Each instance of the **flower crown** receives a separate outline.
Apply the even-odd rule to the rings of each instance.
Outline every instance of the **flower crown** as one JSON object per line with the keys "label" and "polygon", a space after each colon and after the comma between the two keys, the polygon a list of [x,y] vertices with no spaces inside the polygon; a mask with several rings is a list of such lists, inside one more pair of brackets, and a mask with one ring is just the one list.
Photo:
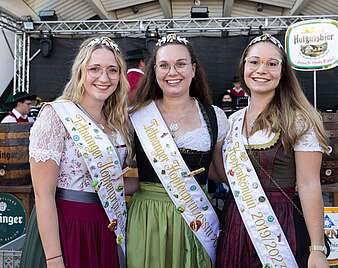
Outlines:
{"label": "flower crown", "polygon": [[252,45],[262,41],[269,41],[275,45],[279,48],[283,50],[284,50],[284,48],[280,41],[276,38],[270,35],[270,34],[265,33],[261,35],[252,39],[248,45],[248,47],[252,46]]}
{"label": "flower crown", "polygon": [[157,47],[159,47],[167,43],[180,43],[185,45],[189,44],[189,42],[186,38],[178,36],[179,35],[173,34],[169,34],[159,39],[158,40],[156,44]]}
{"label": "flower crown", "polygon": [[113,40],[108,37],[97,37],[89,42],[86,47],[91,47],[97,45],[104,45],[110,48],[118,53],[120,53],[120,50],[118,46]]}

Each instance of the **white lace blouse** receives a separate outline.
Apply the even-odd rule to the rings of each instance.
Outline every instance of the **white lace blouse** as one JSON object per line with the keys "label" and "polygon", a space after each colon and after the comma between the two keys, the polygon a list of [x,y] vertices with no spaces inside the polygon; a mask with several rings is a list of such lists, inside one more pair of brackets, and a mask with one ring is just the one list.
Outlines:
{"label": "white lace blouse", "polygon": [[[196,103],[199,111],[199,115],[201,123],[201,127],[195,129],[191,131],[185,133],[181,136],[174,138],[176,143],[179,148],[183,148],[200,151],[205,152],[210,150],[210,145],[211,141],[208,129],[202,113],[198,104],[196,100]],[[229,123],[227,118],[223,110],[216,106],[213,106],[216,114],[217,121],[218,127],[218,131],[217,142],[222,141],[225,137],[229,129]]]}
{"label": "white lace blouse", "polygon": [[[41,112],[31,129],[30,135],[29,156],[36,161],[42,161],[44,162],[50,159],[54,160],[59,167],[59,174],[57,178],[57,186],[61,188],[90,192],[94,192],[94,188],[90,185],[92,180],[86,165],[78,149],[73,141],[53,108],[48,104]],[[126,149],[125,144],[121,135],[116,136],[116,142],[118,146],[118,153],[122,163],[126,156]]]}

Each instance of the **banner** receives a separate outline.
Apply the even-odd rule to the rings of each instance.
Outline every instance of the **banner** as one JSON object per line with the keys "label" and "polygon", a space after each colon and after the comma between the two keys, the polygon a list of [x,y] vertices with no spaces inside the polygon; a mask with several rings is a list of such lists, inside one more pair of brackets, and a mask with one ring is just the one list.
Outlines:
{"label": "banner", "polygon": [[338,23],[336,20],[324,19],[319,19],[315,20],[309,20],[296,23],[291,25],[288,29],[285,36],[285,47],[288,58],[292,67],[297,70],[310,71],[331,69],[338,65]]}
{"label": "banner", "polygon": [[331,251],[330,254],[327,259],[331,267],[338,264],[338,207],[324,207],[324,226],[325,234],[327,235],[331,242],[331,246],[330,247]]}

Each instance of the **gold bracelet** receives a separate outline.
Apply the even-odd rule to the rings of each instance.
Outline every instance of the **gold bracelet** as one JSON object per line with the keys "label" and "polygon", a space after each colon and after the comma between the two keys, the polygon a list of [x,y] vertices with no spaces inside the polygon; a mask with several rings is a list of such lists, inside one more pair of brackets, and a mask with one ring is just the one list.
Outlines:
{"label": "gold bracelet", "polygon": [[326,255],[326,247],[323,245],[311,245],[309,248],[310,252],[314,251],[318,251],[324,253],[322,254]]}
{"label": "gold bracelet", "polygon": [[46,262],[51,261],[49,260],[55,259],[63,256],[62,255],[62,254],[52,257],[48,258],[46,258]]}

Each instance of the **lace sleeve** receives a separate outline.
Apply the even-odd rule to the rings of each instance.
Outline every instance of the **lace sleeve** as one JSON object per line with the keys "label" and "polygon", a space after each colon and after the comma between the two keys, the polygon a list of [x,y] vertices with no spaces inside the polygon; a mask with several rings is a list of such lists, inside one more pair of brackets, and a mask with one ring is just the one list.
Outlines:
{"label": "lace sleeve", "polygon": [[215,111],[217,120],[218,128],[218,133],[217,142],[222,141],[225,137],[229,129],[229,122],[223,110],[216,106],[213,106],[213,107]]}
{"label": "lace sleeve", "polygon": [[30,133],[29,156],[33,158],[37,161],[46,161],[50,159],[54,160],[59,166],[60,163],[61,155],[63,151],[64,142],[66,131],[61,121],[56,113],[53,108],[49,105],[44,107],[36,121],[32,127]]}
{"label": "lace sleeve", "polygon": [[[324,150],[320,144],[320,143],[316,135],[315,131],[313,127],[310,127],[306,133],[300,137],[294,146],[294,151],[313,151],[324,152]],[[300,132],[305,126],[306,125],[303,119],[299,118],[298,117],[296,124],[296,130]]]}

